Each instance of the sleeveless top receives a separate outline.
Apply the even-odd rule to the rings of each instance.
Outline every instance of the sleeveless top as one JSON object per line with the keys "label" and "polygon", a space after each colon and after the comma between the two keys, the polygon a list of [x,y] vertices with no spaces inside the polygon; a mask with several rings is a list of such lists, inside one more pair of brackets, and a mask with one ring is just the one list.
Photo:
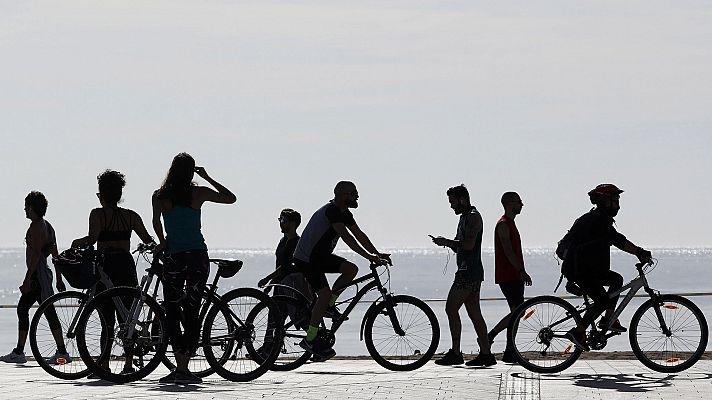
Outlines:
{"label": "sleeveless top", "polygon": [[[517,281],[521,281],[521,276],[518,269],[510,262],[505,253],[504,248],[499,236],[495,231],[495,283],[501,283]],[[505,223],[509,228],[509,238],[514,252],[519,261],[523,261],[520,235],[516,226],[515,221],[503,215],[498,221],[497,226],[501,223]]]}
{"label": "sleeveless top", "polygon": [[[40,250],[41,256],[37,263],[35,271],[31,278],[38,281],[40,289],[40,303],[42,302],[54,294],[52,285],[53,279],[52,271],[50,269],[47,262],[47,258],[51,253],[53,247],[56,246],[56,235],[54,230],[50,223],[44,220],[43,220],[48,237],[48,242],[44,244]],[[30,248],[30,240],[29,234],[25,238],[28,248]]]}
{"label": "sleeveless top", "polygon": [[111,220],[107,222],[106,208],[101,208],[104,218],[105,225],[101,232],[98,235],[97,242],[122,241],[126,241],[130,240],[132,232],[131,225],[131,213],[129,212],[129,222],[124,217],[122,211],[128,211],[117,207],[117,208],[113,210]]}
{"label": "sleeveless top", "polygon": [[[484,281],[484,272],[481,255],[482,229],[477,234],[474,248],[470,250],[457,249],[456,258],[458,269],[455,274],[476,281]],[[468,214],[480,216],[478,211],[473,205],[471,209],[463,213],[460,217],[455,238],[455,240],[464,240]]]}
{"label": "sleeveless top", "polygon": [[163,217],[165,225],[167,248],[169,255],[192,250],[208,250],[204,238],[201,232],[201,210],[183,206],[175,206],[172,208],[163,212]]}

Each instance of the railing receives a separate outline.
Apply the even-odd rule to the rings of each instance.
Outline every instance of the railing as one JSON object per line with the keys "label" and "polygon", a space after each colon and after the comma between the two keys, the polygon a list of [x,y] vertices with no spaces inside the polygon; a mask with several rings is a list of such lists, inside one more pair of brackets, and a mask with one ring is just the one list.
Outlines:
{"label": "railing", "polygon": [[[667,294],[673,294],[686,297],[693,297],[712,296],[712,292],[683,292],[679,293],[664,293]],[[480,301],[506,301],[506,297],[489,297],[487,298],[481,298]],[[18,306],[15,304],[0,304],[0,309],[8,309],[15,308]],[[574,299],[580,298],[580,296],[570,295],[559,295],[560,298],[569,300]],[[421,299],[422,301],[429,302],[445,302],[447,299]],[[633,297],[638,298],[644,298],[650,296],[644,293],[642,294],[637,294]],[[359,303],[359,305],[370,305],[370,302],[362,302],[364,303]],[[62,307],[75,307],[77,306],[71,305],[70,304]],[[39,304],[36,304],[31,307],[33,308],[37,308]],[[527,297],[524,299],[528,299],[532,297]]]}

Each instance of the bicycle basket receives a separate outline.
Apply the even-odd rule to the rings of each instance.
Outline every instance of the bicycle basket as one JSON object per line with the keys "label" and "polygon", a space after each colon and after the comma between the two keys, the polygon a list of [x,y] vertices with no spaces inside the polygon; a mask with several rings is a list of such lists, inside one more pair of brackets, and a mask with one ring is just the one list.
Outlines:
{"label": "bicycle basket", "polygon": [[87,289],[94,285],[100,279],[95,267],[96,253],[93,248],[83,249],[71,248],[61,252],[57,258],[53,260],[53,264],[72,287],[79,289]]}

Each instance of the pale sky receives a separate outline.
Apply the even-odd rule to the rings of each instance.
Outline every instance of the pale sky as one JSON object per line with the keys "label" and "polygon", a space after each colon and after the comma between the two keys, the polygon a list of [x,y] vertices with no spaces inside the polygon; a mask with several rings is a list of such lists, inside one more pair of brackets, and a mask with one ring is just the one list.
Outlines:
{"label": "pale sky", "polygon": [[711,246],[712,192],[709,151],[712,144],[712,3],[708,1],[542,1],[500,2],[468,1],[251,2],[223,1],[0,1],[0,167],[2,171],[0,246],[21,247],[27,224],[22,201],[29,190],[43,190],[50,202],[47,218],[56,228],[61,245],[86,234],[89,210],[97,205],[96,175],[108,167],[127,174],[123,206],[137,210],[150,226],[150,194],[161,182],[175,153],[188,151],[214,178],[237,193],[236,205],[205,205],[202,217],[208,247],[274,247],[280,236],[276,219],[283,206],[298,209],[305,220],[332,196],[333,185],[341,178],[356,181],[361,197],[356,219],[378,247],[431,247],[427,234],[453,236],[457,221],[444,194],[448,187],[465,182],[485,221],[484,247],[492,246],[494,224],[501,213],[499,198],[505,190],[519,191],[526,205],[518,220],[524,246],[554,246],[576,218],[590,208],[586,192],[599,183],[612,182],[624,189],[617,227],[639,246]]}

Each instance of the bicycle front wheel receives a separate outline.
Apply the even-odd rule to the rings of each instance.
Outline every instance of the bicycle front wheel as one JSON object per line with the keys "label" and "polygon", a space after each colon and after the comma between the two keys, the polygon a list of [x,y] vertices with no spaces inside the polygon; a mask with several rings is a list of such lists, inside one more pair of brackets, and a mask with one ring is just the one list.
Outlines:
{"label": "bicycle front wheel", "polygon": [[[87,295],[77,291],[65,291],[51,296],[42,303],[34,314],[29,330],[30,346],[35,360],[46,372],[55,377],[68,380],[79,379],[88,376],[90,372],[85,363],[81,360],[77,346],[75,333],[81,307],[87,300]],[[61,354],[58,349],[64,345],[67,354]]]}
{"label": "bicycle front wheel", "polygon": [[[632,318],[629,335],[632,351],[643,364],[653,370],[666,373],[674,373],[682,371],[692,366],[701,358],[705,351],[708,339],[708,327],[703,313],[694,303],[683,297],[675,295],[662,295],[657,297],[657,302],[649,300],[642,304]],[[666,327],[669,332],[664,332],[662,326]]]}
{"label": "bicycle front wheel", "polygon": [[539,296],[526,301],[511,313],[510,324],[507,333],[514,349],[514,354],[519,364],[531,371],[541,373],[554,373],[563,371],[574,363],[583,351],[565,337],[566,333],[577,325],[581,318],[577,310],[568,302],[560,298],[552,296]]}
{"label": "bicycle front wheel", "polygon": [[[280,316],[279,310],[276,304],[268,295],[256,289],[248,288],[241,288],[230,291],[221,297],[222,301],[211,307],[208,312],[203,330],[203,348],[206,358],[215,372],[227,380],[241,382],[253,380],[267,372],[277,356],[280,347],[274,345],[263,347],[268,351],[264,358],[251,355],[265,345],[265,338],[271,337],[275,343],[281,343],[282,337],[282,327],[280,323],[275,326],[269,326],[269,314]],[[250,317],[251,323],[246,322],[254,308],[260,310],[258,314]],[[276,319],[281,322],[281,316]]]}
{"label": "bicycle front wheel", "polygon": [[[78,347],[82,358],[92,372],[101,378],[116,383],[125,383],[142,379],[154,371],[164,358],[168,341],[164,313],[161,307],[153,298],[142,295],[139,289],[127,287],[115,287],[101,293],[88,303],[79,320],[77,336]],[[96,321],[103,321],[108,329],[97,329]]]}
{"label": "bicycle front wheel", "polygon": [[379,303],[367,312],[365,324],[365,341],[367,349],[374,360],[380,365],[390,370],[397,371],[412,371],[422,366],[430,360],[435,352],[439,343],[440,331],[437,319],[431,308],[424,302],[412,296],[398,295],[391,298],[391,308],[386,300]]}

